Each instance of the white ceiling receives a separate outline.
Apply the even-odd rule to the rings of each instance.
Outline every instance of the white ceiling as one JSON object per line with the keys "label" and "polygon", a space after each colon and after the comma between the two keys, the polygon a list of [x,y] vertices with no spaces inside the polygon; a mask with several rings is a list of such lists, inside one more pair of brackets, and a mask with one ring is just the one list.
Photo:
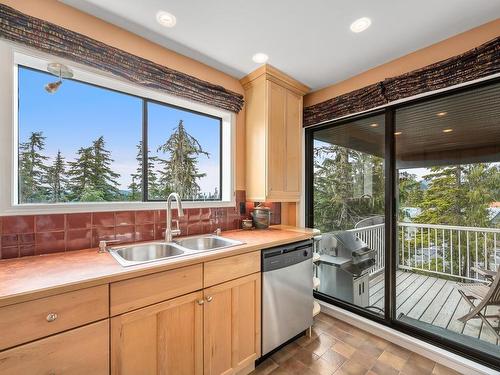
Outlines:
{"label": "white ceiling", "polygon": [[[59,0],[65,3],[117,25],[166,47],[205,63],[238,78],[252,71],[258,66],[251,59],[256,52],[263,52],[269,55],[269,63],[307,85],[314,90],[348,78],[371,68],[459,33],[500,17],[500,1],[494,0],[266,0]],[[161,9],[177,16],[177,25],[171,29],[162,28],[155,20],[156,12]],[[372,18],[372,26],[364,32],[356,35],[348,29],[352,21],[364,16]]]}

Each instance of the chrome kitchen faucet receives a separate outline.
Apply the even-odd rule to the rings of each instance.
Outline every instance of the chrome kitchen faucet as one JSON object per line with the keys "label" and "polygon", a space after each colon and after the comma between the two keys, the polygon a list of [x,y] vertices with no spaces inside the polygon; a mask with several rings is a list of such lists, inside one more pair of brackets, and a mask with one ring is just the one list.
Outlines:
{"label": "chrome kitchen faucet", "polygon": [[167,201],[166,222],[165,241],[172,242],[172,237],[175,236],[180,235],[181,232],[179,226],[179,220],[176,220],[176,229],[172,229],[172,207],[171,209],[172,200],[176,200],[178,211],[178,218],[183,217],[184,215],[182,204],[179,194],[175,193],[172,193],[168,196]]}

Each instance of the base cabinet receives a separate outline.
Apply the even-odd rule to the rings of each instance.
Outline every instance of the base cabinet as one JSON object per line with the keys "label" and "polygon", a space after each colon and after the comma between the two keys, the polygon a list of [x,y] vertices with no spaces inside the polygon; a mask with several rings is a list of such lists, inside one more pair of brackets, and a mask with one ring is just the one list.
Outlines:
{"label": "base cabinet", "polygon": [[61,374],[82,375],[109,375],[109,323],[107,319],[102,321],[61,333],[7,350],[0,352],[0,375],[18,375],[22,374],[37,375],[57,375]]}
{"label": "base cabinet", "polygon": [[174,375],[213,375],[245,373],[260,355],[261,332],[261,273],[255,273],[196,292],[111,318],[111,375],[153,375],[157,374]]}
{"label": "base cabinet", "polygon": [[112,318],[111,323],[111,374],[118,375],[153,375],[157,374],[194,375],[203,375],[203,292],[195,292]]}
{"label": "base cabinet", "polygon": [[204,361],[205,375],[236,374],[252,365],[260,355],[261,347],[261,273],[256,273],[209,288],[204,290],[205,301],[204,310]]}

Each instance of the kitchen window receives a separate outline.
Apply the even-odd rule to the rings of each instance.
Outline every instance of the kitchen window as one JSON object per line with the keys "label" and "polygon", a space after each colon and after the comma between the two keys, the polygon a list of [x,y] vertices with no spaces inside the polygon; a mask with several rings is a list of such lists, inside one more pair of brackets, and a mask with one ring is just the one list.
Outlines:
{"label": "kitchen window", "polygon": [[14,105],[13,154],[11,207],[21,209],[36,205],[37,209],[55,207],[66,211],[66,207],[78,208],[90,204],[95,208],[112,209],[126,208],[162,207],[169,193],[178,192],[183,200],[196,206],[220,204],[233,201],[232,140],[232,113],[140,88],[116,79],[73,68],[74,77],[65,79],[53,94],[43,89],[49,82],[57,82],[59,78],[45,71],[49,61],[15,53],[15,66],[13,77],[15,83]]}

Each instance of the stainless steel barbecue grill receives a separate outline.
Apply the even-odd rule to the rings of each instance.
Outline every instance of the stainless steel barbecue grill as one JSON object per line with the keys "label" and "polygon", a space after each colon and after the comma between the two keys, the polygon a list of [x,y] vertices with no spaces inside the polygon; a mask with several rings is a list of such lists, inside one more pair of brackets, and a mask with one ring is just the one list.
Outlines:
{"label": "stainless steel barbecue grill", "polygon": [[319,291],[326,294],[362,307],[368,307],[369,303],[369,277],[370,269],[375,265],[375,250],[370,248],[360,239],[354,233],[347,231],[341,231],[323,234],[319,246],[320,258],[318,266],[318,276],[320,279],[320,287]]}

